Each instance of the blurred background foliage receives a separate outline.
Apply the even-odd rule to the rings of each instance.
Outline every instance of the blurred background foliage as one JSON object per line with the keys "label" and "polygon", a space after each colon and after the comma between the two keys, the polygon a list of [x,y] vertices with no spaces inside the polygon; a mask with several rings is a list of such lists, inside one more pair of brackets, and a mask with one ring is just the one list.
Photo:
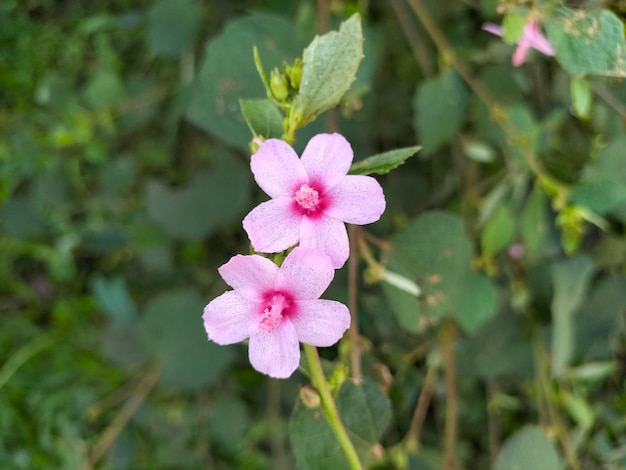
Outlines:
{"label": "blurred background foliage", "polygon": [[[439,469],[446,397],[439,344],[448,317],[461,328],[455,339],[459,409],[458,457],[464,469],[509,468],[505,462],[521,449],[536,448],[550,469],[573,459],[583,468],[626,468],[626,375],[623,331],[626,302],[626,134],[624,129],[626,87],[620,78],[592,77],[570,86],[570,77],[555,61],[533,53],[521,69],[509,65],[513,47],[480,30],[483,21],[498,21],[497,1],[424,2],[447,40],[505,111],[515,129],[530,140],[549,180],[568,187],[567,202],[532,173],[520,152],[433,43],[405,1],[350,0],[325,2],[329,16],[319,16],[319,4],[304,0],[239,1],[161,0],[3,0],[0,4],[0,467],[4,469],[290,469],[298,458],[302,468],[339,468],[328,455],[299,438],[311,432],[309,412],[297,397],[307,378],[300,374],[279,383],[256,373],[248,363],[245,345],[220,347],[208,342],[200,320],[204,305],[227,288],[215,270],[234,254],[250,250],[240,220],[264,196],[254,184],[248,167],[250,132],[239,110],[239,100],[265,96],[251,56],[255,44],[267,70],[295,60],[318,31],[318,17],[330,21],[331,30],[355,11],[362,14],[365,56],[355,82],[332,119],[352,144],[357,158],[420,143],[424,150],[398,170],[380,178],[389,204],[382,220],[366,230],[391,244],[392,250],[375,250],[388,269],[416,281],[424,293],[417,299],[390,285],[359,284],[359,315],[366,386],[359,392],[344,386],[337,399],[350,429],[359,435],[373,462],[388,448],[378,468]],[[420,423],[419,451],[405,461],[393,454],[408,433],[415,437],[415,408],[421,396],[431,401]],[[346,269],[338,273],[326,297],[348,301]],[[299,132],[295,146],[300,151],[311,135],[327,130],[324,116]],[[348,365],[349,343],[322,351],[330,366],[337,357]],[[360,397],[372,418],[351,414],[349,405]],[[618,16],[624,14],[622,2],[605,2]],[[499,8],[524,8],[530,2],[511,2]],[[569,7],[596,7],[590,2],[569,2]]]}

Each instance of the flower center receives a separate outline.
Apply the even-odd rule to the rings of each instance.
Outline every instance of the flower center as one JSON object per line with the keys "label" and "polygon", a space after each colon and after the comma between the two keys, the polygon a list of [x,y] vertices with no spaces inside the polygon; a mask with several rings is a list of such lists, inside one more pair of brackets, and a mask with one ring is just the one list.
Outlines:
{"label": "flower center", "polygon": [[309,210],[316,210],[319,203],[319,195],[318,191],[306,184],[302,184],[299,189],[295,192],[294,198],[298,205],[304,209]]}
{"label": "flower center", "polygon": [[280,323],[283,317],[283,313],[287,306],[288,302],[282,294],[276,294],[271,297],[269,305],[264,309],[261,315],[261,319],[258,326],[265,332],[272,332]]}

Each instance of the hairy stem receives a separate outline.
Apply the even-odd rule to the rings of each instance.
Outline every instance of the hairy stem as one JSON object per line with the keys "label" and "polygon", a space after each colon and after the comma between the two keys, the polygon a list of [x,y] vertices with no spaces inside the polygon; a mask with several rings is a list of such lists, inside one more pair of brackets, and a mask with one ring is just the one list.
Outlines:
{"label": "hairy stem", "polygon": [[337,438],[338,442],[345,454],[352,470],[361,470],[364,468],[340,418],[338,410],[325,377],[320,359],[317,350],[314,346],[304,344],[303,346],[310,369],[312,381],[320,394],[321,404],[327,419],[333,430]]}

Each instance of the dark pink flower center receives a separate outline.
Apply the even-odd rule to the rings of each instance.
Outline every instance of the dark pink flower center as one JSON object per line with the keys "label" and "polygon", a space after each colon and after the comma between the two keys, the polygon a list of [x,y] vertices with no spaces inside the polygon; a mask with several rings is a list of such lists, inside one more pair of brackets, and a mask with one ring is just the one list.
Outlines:
{"label": "dark pink flower center", "polygon": [[281,323],[283,316],[287,315],[290,306],[292,302],[289,296],[280,292],[274,292],[269,294],[268,294],[264,309],[261,313],[259,324],[260,329],[266,332],[272,332]]}
{"label": "dark pink flower center", "polygon": [[294,193],[294,199],[298,205],[308,213],[317,210],[320,203],[320,199],[319,192],[315,189],[307,184],[302,184],[298,190]]}

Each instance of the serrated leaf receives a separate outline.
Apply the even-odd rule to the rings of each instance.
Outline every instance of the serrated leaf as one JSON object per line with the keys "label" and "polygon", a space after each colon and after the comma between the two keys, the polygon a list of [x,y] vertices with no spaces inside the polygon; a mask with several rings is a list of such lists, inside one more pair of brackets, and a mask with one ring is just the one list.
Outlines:
{"label": "serrated leaf", "polygon": [[626,77],[626,42],[624,38],[624,25],[614,13],[605,9],[600,9],[592,11],[576,10],[561,6],[555,12],[545,23],[548,38],[556,53],[556,57],[558,61],[568,73],[574,76],[583,76],[589,74],[619,77]]}
{"label": "serrated leaf", "polygon": [[390,240],[392,247],[389,253],[388,265],[390,270],[416,282],[421,289],[421,296],[415,297],[385,282],[383,286],[387,298],[403,328],[413,331],[417,330],[421,315],[439,318],[450,315],[458,309],[463,293],[465,279],[469,272],[469,263],[471,255],[471,244],[465,232],[462,221],[458,216],[442,212],[431,212],[422,215],[400,230]]}
{"label": "serrated leaf", "polygon": [[584,255],[554,263],[552,267],[552,273],[554,288],[554,294],[551,305],[553,325],[552,348],[552,368],[554,376],[559,376],[564,372],[572,357],[575,345],[575,330],[574,313],[584,300],[590,280],[594,270],[594,263],[592,259]]}
{"label": "serrated leaf", "polygon": [[266,67],[271,68],[280,66],[283,61],[291,62],[302,52],[303,44],[299,39],[298,33],[290,22],[279,16],[257,13],[230,22],[221,34],[208,43],[204,60],[190,92],[190,100],[187,109],[187,116],[193,123],[227,143],[249,152],[250,131],[240,111],[239,103],[240,99],[259,98],[265,96],[265,90],[256,70],[253,57],[253,47],[257,47]]}
{"label": "serrated leaf", "polygon": [[222,374],[231,364],[234,358],[233,349],[215,344],[209,341],[203,327],[201,318],[205,302],[194,289],[186,288],[168,291],[158,295],[149,302],[144,311],[141,323],[142,342],[154,358],[161,362],[163,369],[161,381],[167,385],[189,390],[194,390],[216,383]]}
{"label": "serrated leaf", "polygon": [[561,466],[558,454],[554,446],[541,429],[536,426],[526,426],[506,440],[501,450],[498,455],[492,470],[560,470]]}
{"label": "serrated leaf", "polygon": [[295,101],[296,114],[300,114],[302,124],[312,121],[318,114],[335,106],[349,89],[356,78],[356,74],[360,63],[363,57],[363,39],[360,16],[355,14],[341,24],[339,31],[332,31],[322,36],[317,36],[303,52],[303,75],[298,95]]}
{"label": "serrated leaf", "polygon": [[240,100],[240,105],[242,114],[250,130],[255,137],[259,136],[265,139],[276,138],[280,139],[283,133],[283,121],[284,117],[276,105],[270,99],[251,99],[249,100]]}
{"label": "serrated leaf", "polygon": [[358,175],[385,174],[403,164],[409,158],[421,150],[421,146],[413,146],[394,150],[368,157],[352,164],[348,173]]}
{"label": "serrated leaf", "polygon": [[195,0],[159,0],[149,9],[148,17],[147,39],[152,49],[158,56],[166,58],[177,58],[184,52],[192,49],[196,34],[199,30],[201,18],[201,9]]}
{"label": "serrated leaf", "polygon": [[450,141],[460,128],[464,120],[468,102],[468,93],[462,80],[453,70],[448,69],[437,77],[419,84],[414,100],[414,125],[425,153],[431,153]]}

